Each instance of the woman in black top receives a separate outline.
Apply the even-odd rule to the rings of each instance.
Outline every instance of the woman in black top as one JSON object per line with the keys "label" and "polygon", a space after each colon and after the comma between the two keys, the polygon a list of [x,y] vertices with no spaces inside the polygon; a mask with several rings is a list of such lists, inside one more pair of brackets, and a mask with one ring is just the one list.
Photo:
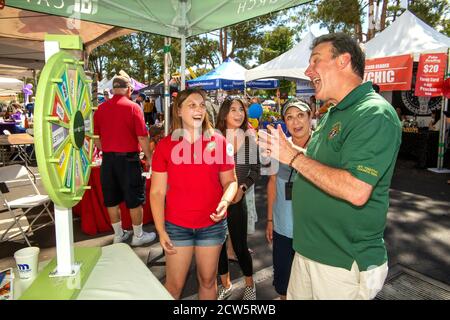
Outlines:
{"label": "woman in black top", "polygon": [[[226,99],[221,106],[218,115],[216,128],[221,131],[226,138],[229,144],[233,144],[233,149],[227,151],[233,151],[234,155],[236,175],[238,180],[238,191],[232,203],[228,208],[228,214],[227,218],[229,234],[239,264],[245,277],[246,288],[245,287],[243,300],[256,300],[256,291],[253,279],[253,273],[252,258],[249,252],[247,244],[247,210],[245,198],[245,193],[255,182],[259,178],[260,172],[260,164],[257,145],[256,146],[255,134],[248,129],[248,119],[244,102],[240,99]],[[232,286],[228,269],[228,261],[226,243],[224,243],[219,260],[219,273],[222,285],[218,287],[218,300],[223,300],[229,297],[232,291]]]}

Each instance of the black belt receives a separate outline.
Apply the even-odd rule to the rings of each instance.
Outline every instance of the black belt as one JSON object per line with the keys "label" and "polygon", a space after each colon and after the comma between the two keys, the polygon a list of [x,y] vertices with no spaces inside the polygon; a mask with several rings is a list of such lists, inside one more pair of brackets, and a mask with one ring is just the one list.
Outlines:
{"label": "black belt", "polygon": [[140,153],[136,152],[106,152],[103,154],[107,155],[118,156],[130,156],[137,155]]}

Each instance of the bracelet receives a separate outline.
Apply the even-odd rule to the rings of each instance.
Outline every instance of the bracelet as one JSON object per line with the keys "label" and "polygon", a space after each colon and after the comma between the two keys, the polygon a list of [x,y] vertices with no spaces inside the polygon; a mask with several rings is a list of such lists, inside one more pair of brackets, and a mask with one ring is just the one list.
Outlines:
{"label": "bracelet", "polygon": [[298,156],[302,154],[302,152],[298,152],[296,153],[298,154],[294,155],[289,164],[290,167],[292,167],[292,165],[295,160]]}
{"label": "bracelet", "polygon": [[223,201],[227,202],[228,205],[231,204],[231,201],[230,201],[226,199],[221,199],[221,201]]}
{"label": "bracelet", "polygon": [[268,219],[267,222],[273,222],[273,220],[272,219]]}

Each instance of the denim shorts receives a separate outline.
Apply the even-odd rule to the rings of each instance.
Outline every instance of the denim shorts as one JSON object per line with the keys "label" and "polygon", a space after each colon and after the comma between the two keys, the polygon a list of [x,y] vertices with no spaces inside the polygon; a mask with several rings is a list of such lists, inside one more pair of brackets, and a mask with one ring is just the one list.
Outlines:
{"label": "denim shorts", "polygon": [[221,245],[225,242],[227,229],[227,220],[223,218],[223,220],[213,225],[207,227],[199,228],[187,228],[176,225],[165,220],[165,228],[172,242],[175,247],[190,246],[214,246]]}

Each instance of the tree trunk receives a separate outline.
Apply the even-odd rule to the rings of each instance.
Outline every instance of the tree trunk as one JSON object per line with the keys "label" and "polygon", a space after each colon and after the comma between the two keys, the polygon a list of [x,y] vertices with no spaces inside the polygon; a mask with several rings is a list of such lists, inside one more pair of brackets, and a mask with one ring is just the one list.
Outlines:
{"label": "tree trunk", "polygon": [[374,8],[374,0],[369,0],[368,20],[368,28],[367,37],[366,41],[368,41],[373,38],[373,37],[375,33],[375,27]]}
{"label": "tree trunk", "polygon": [[355,32],[357,36],[359,42],[362,43],[363,41],[362,27],[360,21],[359,23],[355,25]]}
{"label": "tree trunk", "polygon": [[380,27],[380,31],[383,31],[385,29],[386,25],[386,21],[387,9],[389,0],[383,0],[382,11],[381,10]]}
{"label": "tree trunk", "polygon": [[219,34],[219,51],[222,57],[223,57],[223,28],[221,28]]}
{"label": "tree trunk", "polygon": [[228,52],[227,48],[228,40],[228,33],[227,28],[224,28],[224,41],[223,48],[224,50],[222,54],[222,62],[226,59],[227,55],[227,50]]}
{"label": "tree trunk", "polygon": [[[393,22],[396,20],[397,16],[397,14],[398,10],[395,10],[394,13],[393,18]],[[396,4],[397,9],[400,5],[400,0],[397,0],[396,3]]]}

